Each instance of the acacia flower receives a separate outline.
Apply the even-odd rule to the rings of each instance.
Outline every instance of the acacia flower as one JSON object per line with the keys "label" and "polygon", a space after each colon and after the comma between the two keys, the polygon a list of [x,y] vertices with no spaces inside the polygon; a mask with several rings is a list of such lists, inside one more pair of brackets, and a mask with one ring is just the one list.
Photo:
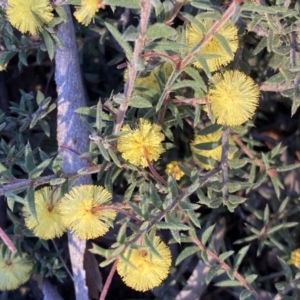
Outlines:
{"label": "acacia flower", "polygon": [[291,252],[290,259],[289,259],[288,263],[293,265],[298,268],[300,267],[300,248],[297,249]]}
{"label": "acacia flower", "polygon": [[27,204],[23,206],[23,211],[25,223],[28,229],[32,230],[34,234],[38,237],[46,240],[51,239],[62,236],[66,229],[62,222],[60,213],[58,207],[58,200],[59,200],[49,187],[46,187],[34,192],[35,202],[36,217],[31,213]]}
{"label": "acacia flower", "polygon": [[41,31],[43,25],[49,23],[53,19],[53,15],[52,11],[53,9],[48,0],[7,0],[8,6],[6,12],[8,17],[9,23],[23,33],[29,32],[34,35]]}
{"label": "acacia flower", "polygon": [[22,253],[22,257],[19,256],[17,252],[12,254],[9,250],[3,251],[3,245],[0,245],[0,290],[12,290],[17,288],[24,283],[29,280],[31,271],[33,267],[33,263],[32,262],[25,253]]}
{"label": "acacia flower", "polygon": [[[228,54],[215,37],[213,37],[196,53],[207,55],[215,55],[217,57],[205,58],[209,68],[211,72],[218,70],[221,66],[225,66],[232,61],[232,57]],[[238,47],[238,42],[237,29],[231,20],[228,20],[219,30],[217,33],[223,36],[227,41],[233,53],[235,53]],[[187,47],[189,51],[201,41],[204,36],[203,32],[194,24],[187,25],[186,37],[187,35]],[[196,19],[203,24],[207,32],[210,29],[213,23],[213,20],[202,20],[198,18]],[[201,63],[197,61],[192,64],[198,68],[202,68]]]}
{"label": "acacia flower", "polygon": [[85,239],[92,239],[104,235],[108,230],[116,216],[116,212],[111,209],[106,209],[102,207],[111,204],[112,195],[107,190],[100,186],[90,185],[80,185],[72,188],[62,199],[59,207],[62,215],[62,221],[78,238]]}
{"label": "acacia flower", "polygon": [[170,250],[164,242],[163,243],[157,235],[154,239],[154,245],[155,250],[159,253],[160,257],[154,255],[149,253],[148,249],[144,245],[139,249],[131,249],[125,251],[124,256],[133,266],[127,264],[121,260],[118,261],[117,266],[117,271],[126,285],[130,287],[135,290],[144,292],[155,287],[159,286],[164,279],[168,276],[171,263],[171,254]]}
{"label": "acacia flower", "polygon": [[76,7],[76,12],[75,10],[74,15],[78,22],[86,26],[89,25],[97,11],[100,9],[98,8],[105,8],[104,4],[100,3],[99,4],[99,0],[82,0],[81,3],[81,5]]}
{"label": "acacia flower", "polygon": [[212,85],[208,92],[208,99],[211,105],[211,109],[215,116],[217,124],[232,126],[237,126],[242,124],[252,117],[258,105],[259,93],[259,88],[251,78],[240,71],[235,70],[233,71],[227,71],[222,74],[215,74],[211,79]]}
{"label": "acacia flower", "polygon": [[119,138],[117,143],[117,147],[118,151],[122,153],[122,157],[126,160],[128,160],[131,164],[144,167],[148,166],[147,159],[152,162],[152,160],[157,161],[164,150],[161,144],[165,137],[163,133],[161,133],[161,127],[156,124],[151,124],[148,120],[140,119],[138,125],[136,129],[132,130],[128,124],[122,127],[121,131],[129,131],[129,133]]}
{"label": "acacia flower", "polygon": [[184,176],[184,172],[179,168],[179,162],[177,161],[173,161],[168,164],[167,163],[166,169],[165,171],[167,175],[171,175],[176,179],[174,180],[179,180]]}
{"label": "acacia flower", "polygon": [[[195,134],[194,140],[191,143],[191,149],[193,156],[195,162],[200,165],[203,169],[208,170],[214,169],[213,168],[213,166],[205,163],[201,161],[197,158],[196,154],[200,155],[206,158],[211,158],[219,162],[221,159],[222,149],[221,144],[222,130],[218,130],[214,132],[206,135],[199,135]],[[215,147],[209,150],[198,149],[196,146],[198,144],[204,144],[206,143],[217,143],[219,144]],[[234,141],[230,136],[229,141],[229,145],[234,145]],[[232,159],[234,154],[229,152],[228,155],[228,159]]]}

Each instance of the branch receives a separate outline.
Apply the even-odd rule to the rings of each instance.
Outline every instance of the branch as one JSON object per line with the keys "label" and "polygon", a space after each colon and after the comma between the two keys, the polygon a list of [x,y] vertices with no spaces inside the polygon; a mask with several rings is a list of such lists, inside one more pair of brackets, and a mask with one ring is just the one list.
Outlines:
{"label": "branch", "polygon": [[233,275],[246,289],[250,291],[255,298],[255,299],[260,300],[261,300],[261,298],[255,290],[245,279],[240,273],[235,270],[234,271],[231,267],[218,257],[219,256],[212,251],[204,246],[201,242],[201,241],[190,236],[191,241],[197,245],[200,251],[204,251],[207,253],[208,257],[215,260],[226,272],[231,271]]}
{"label": "branch", "polygon": [[118,133],[122,126],[128,107],[128,103],[134,88],[134,83],[136,78],[137,72],[136,66],[144,48],[146,37],[145,39],[145,34],[150,15],[151,9],[151,1],[147,0],[140,0],[141,8],[139,30],[139,36],[135,44],[134,52],[133,54],[133,58],[131,62],[129,62],[128,69],[128,78],[125,85],[124,94],[125,98],[124,102],[120,106],[117,115],[116,121],[114,125],[113,133]]}
{"label": "branch", "polygon": [[[86,105],[85,96],[79,63],[74,27],[69,6],[63,7],[68,17],[68,21],[58,27],[57,36],[65,47],[61,50],[57,45],[55,56],[56,63],[55,78],[57,86],[58,97],[57,106],[57,135],[58,147],[62,146],[74,149],[79,153],[84,153],[89,151],[89,132],[81,122],[79,114],[75,113],[75,110]],[[86,286],[86,275],[83,262],[86,245],[86,241],[79,239],[69,232],[68,235],[68,243],[73,273],[76,300],[88,300],[88,290]],[[80,169],[89,166],[85,160],[79,158],[77,154],[71,151],[62,151],[62,172],[75,172]],[[85,175],[79,178],[75,181],[74,185],[89,184],[92,182],[90,176]]]}

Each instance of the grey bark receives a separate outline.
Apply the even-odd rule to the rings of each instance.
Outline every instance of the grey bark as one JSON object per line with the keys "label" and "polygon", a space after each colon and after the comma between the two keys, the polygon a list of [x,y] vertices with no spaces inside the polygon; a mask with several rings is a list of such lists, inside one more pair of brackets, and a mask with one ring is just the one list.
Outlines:
{"label": "grey bark", "polygon": [[[78,114],[73,112],[78,108],[86,105],[85,96],[78,58],[74,27],[69,7],[64,7],[68,16],[68,22],[59,26],[57,34],[65,48],[61,49],[57,46],[55,58],[56,64],[55,78],[57,86],[58,98],[57,109],[58,107],[57,126],[57,136],[58,146],[66,146],[71,149],[76,150],[77,153],[82,153],[88,151],[89,140],[87,131],[83,125]],[[86,246],[86,241],[77,238],[70,233],[68,234],[69,242],[69,249],[73,273],[76,297],[76,300],[88,300],[88,292],[85,281],[86,277],[83,265],[84,254]],[[61,149],[63,157],[62,168],[62,172],[72,172],[88,166],[86,161],[78,157],[78,154],[68,150]],[[91,180],[90,176],[85,176],[77,179],[74,185],[89,184]]]}

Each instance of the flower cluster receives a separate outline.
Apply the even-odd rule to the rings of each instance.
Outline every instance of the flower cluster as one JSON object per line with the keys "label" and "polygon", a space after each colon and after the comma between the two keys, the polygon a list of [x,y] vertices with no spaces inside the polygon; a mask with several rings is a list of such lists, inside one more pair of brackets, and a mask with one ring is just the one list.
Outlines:
{"label": "flower cluster", "polygon": [[0,290],[12,290],[18,288],[22,284],[29,280],[31,271],[33,267],[33,263],[32,262],[25,253],[22,253],[22,256],[20,256],[16,253],[12,253],[8,250],[4,251],[4,245],[0,245]]}
{"label": "flower cluster", "polygon": [[38,237],[46,240],[61,236],[65,232],[66,228],[62,222],[61,217],[58,206],[58,200],[55,194],[48,186],[34,192],[36,216],[32,213],[27,203],[23,208],[23,212],[25,223],[28,229],[32,230],[34,234]]}
{"label": "flower cluster", "polygon": [[293,265],[298,268],[300,267],[300,248],[297,249],[291,252],[290,259],[289,259],[288,263]]}
{"label": "flower cluster", "polygon": [[112,195],[107,190],[100,186],[90,185],[82,185],[71,189],[62,199],[59,207],[62,218],[62,222],[78,237],[82,239],[92,239],[104,235],[112,224],[112,222],[116,216],[116,211],[111,209],[107,209],[103,206],[111,204]]}
{"label": "flower cluster", "polygon": [[218,124],[233,126],[241,125],[252,117],[258,104],[259,94],[259,88],[250,77],[239,71],[235,70],[233,71],[227,71],[223,73],[216,73],[211,79],[211,85],[207,96],[210,103],[212,111],[216,118]]}
{"label": "flower cluster", "polygon": [[6,11],[8,18],[9,22],[22,33],[28,32],[34,35],[41,31],[44,24],[48,24],[54,17],[52,11],[54,10],[50,4],[49,0],[7,0],[8,7]]}
{"label": "flower cluster", "polygon": [[100,7],[99,2],[98,0],[82,0],[81,3],[81,5],[76,7],[76,12],[75,10],[74,15],[78,22],[86,26],[89,25],[97,11],[98,11]]}
{"label": "flower cluster", "polygon": [[[194,161],[204,169],[209,170],[213,169],[213,166],[206,163],[198,159],[197,155],[202,156],[206,159],[207,158],[211,158],[219,162],[221,159],[222,149],[221,142],[222,130],[218,130],[214,132],[206,135],[195,134],[194,140],[191,143],[191,150],[193,155]],[[205,144],[208,145],[205,143],[210,143],[215,144],[215,146],[210,148],[211,149],[201,149],[201,148],[201,144]],[[234,140],[231,138],[229,138],[229,145],[234,145]],[[228,157],[228,159],[232,159],[234,154],[229,152]],[[200,146],[198,149],[197,146],[198,145]]]}
{"label": "flower cluster", "polygon": [[[198,52],[198,54],[202,54],[205,58],[211,73],[219,69],[223,66],[227,65],[232,61],[232,57],[228,53],[222,46],[215,36],[210,41],[205,44]],[[224,37],[228,43],[233,53],[235,53],[238,47],[238,42],[237,29],[233,23],[229,20],[220,29],[217,33]],[[187,34],[187,46],[189,51],[201,41],[204,36],[204,34],[200,28],[194,24],[192,24],[187,27],[186,36]],[[196,17],[196,18],[204,27],[207,32],[210,29],[213,23],[213,20],[203,20]],[[201,69],[202,67],[199,61],[194,62],[194,66]]]}
{"label": "flower cluster", "polygon": [[140,166],[144,167],[148,166],[148,161],[157,161],[164,150],[161,144],[165,137],[163,133],[161,133],[161,127],[156,124],[151,124],[148,120],[140,119],[137,128],[132,130],[129,125],[123,126],[121,130],[124,132],[128,130],[128,134],[122,136],[118,139],[117,146],[118,151],[122,153],[122,157],[127,160],[132,164],[136,166]]}
{"label": "flower cluster", "polygon": [[113,209],[105,209],[104,205],[109,205],[112,198],[111,194],[102,187],[93,185],[83,185],[72,188],[59,202],[48,186],[35,192],[35,202],[36,216],[32,213],[27,204],[23,208],[23,212],[26,226],[38,237],[46,240],[61,236],[66,229],[70,229],[78,237],[82,239],[92,239],[104,235],[112,224],[112,220],[116,217],[116,213]]}
{"label": "flower cluster", "polygon": [[137,249],[125,250],[124,257],[131,263],[129,264],[124,261],[120,259],[117,265],[117,271],[126,285],[138,291],[142,291],[143,292],[153,288],[159,286],[163,280],[168,276],[171,263],[171,254],[170,250],[164,242],[163,243],[157,235],[154,239],[154,248],[159,253],[159,257],[150,253],[149,249],[140,241],[135,244],[140,247]]}
{"label": "flower cluster", "polygon": [[174,180],[179,180],[184,176],[184,172],[179,168],[179,162],[175,161],[171,161],[173,162],[168,163],[165,171],[167,175],[171,175],[176,179]]}

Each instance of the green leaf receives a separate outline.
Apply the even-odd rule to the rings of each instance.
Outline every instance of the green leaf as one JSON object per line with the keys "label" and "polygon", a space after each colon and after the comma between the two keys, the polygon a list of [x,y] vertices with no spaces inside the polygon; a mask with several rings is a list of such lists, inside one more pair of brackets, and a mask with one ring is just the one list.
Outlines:
{"label": "green leaf", "polygon": [[243,285],[238,281],[234,280],[225,280],[217,283],[215,283],[215,286],[222,287],[238,287]]}
{"label": "green leaf", "polygon": [[131,183],[127,189],[124,194],[124,201],[127,201],[125,202],[129,201],[132,196],[133,193],[137,183],[135,182],[133,183]]}
{"label": "green leaf", "polygon": [[[131,61],[133,56],[132,50],[129,44],[124,39],[120,33],[115,27],[110,24],[106,22],[105,23],[105,24],[109,31],[120,45],[124,51],[128,60]],[[119,0],[118,3],[120,2]],[[123,2],[125,2],[124,0]]]}
{"label": "green leaf", "polygon": [[117,239],[116,239],[119,244],[124,244],[125,240],[126,242],[126,236],[127,224],[125,221],[121,226],[118,232]]}
{"label": "green leaf", "polygon": [[266,235],[268,235],[272,234],[277,231],[284,228],[289,228],[294,227],[298,225],[298,222],[289,222],[281,224],[280,224],[273,227],[269,229],[266,233]]}
{"label": "green leaf", "polygon": [[287,282],[291,282],[293,278],[293,274],[291,268],[289,266],[282,258],[278,257],[277,257],[279,261],[284,273],[286,277]]}
{"label": "green leaf", "polygon": [[171,193],[173,199],[178,197],[178,187],[175,179],[171,176],[169,176],[168,179],[168,189]]}
{"label": "green leaf", "polygon": [[223,253],[220,255],[219,254],[219,259],[222,261],[224,261],[233,254],[234,254],[234,252],[232,249],[231,251],[227,251]]}
{"label": "green leaf", "polygon": [[218,41],[222,47],[227,53],[230,57],[232,59],[234,58],[234,54],[228,41],[224,36],[218,33],[217,32],[214,36]]}
{"label": "green leaf", "polygon": [[184,70],[184,72],[188,74],[188,75],[194,79],[194,80],[199,86],[202,90],[206,92],[207,91],[207,87],[202,78],[200,75],[199,71],[194,68],[190,67],[186,67]]}
{"label": "green leaf", "polygon": [[233,195],[229,195],[228,200],[231,203],[235,205],[237,205],[243,203],[247,200],[247,198]]}
{"label": "green leaf", "polygon": [[180,264],[183,260],[192,255],[198,252],[199,252],[199,248],[196,246],[191,246],[184,248],[184,249],[178,256],[175,263],[176,266]]}
{"label": "green leaf", "polygon": [[30,170],[29,177],[29,178],[34,180],[38,178],[42,173],[45,169],[46,168],[48,167],[52,160],[53,159],[47,159],[45,160],[37,166],[31,171]]}
{"label": "green leaf", "polygon": [[50,34],[45,30],[44,30],[41,32],[44,40],[45,44],[50,60],[52,60],[54,58],[55,50],[55,45],[53,40]]}
{"label": "green leaf", "polygon": [[115,6],[123,7],[131,9],[141,9],[139,1],[137,0],[104,0],[104,4],[106,5]]}
{"label": "green leaf", "polygon": [[37,217],[35,203],[35,198],[34,191],[33,187],[30,187],[27,189],[26,200],[29,210],[30,214],[37,220]]}
{"label": "green leaf", "polygon": [[96,117],[96,122],[95,124],[98,131],[99,132],[101,132],[101,130],[104,125],[102,121],[102,104],[100,99],[97,104]]}
{"label": "green leaf", "polygon": [[158,194],[155,188],[155,187],[151,181],[150,186],[150,197],[153,204],[156,208],[160,209],[162,207],[162,203],[161,199]]}
{"label": "green leaf", "polygon": [[13,174],[0,162],[0,173],[4,178],[4,176],[10,178],[14,178]]}
{"label": "green leaf", "polygon": [[216,148],[221,145],[221,140],[217,142],[211,142],[201,143],[193,145],[196,149],[203,150],[212,150]]}
{"label": "green leaf", "polygon": [[55,185],[59,185],[63,184],[66,180],[65,178],[54,178],[56,179],[52,179],[50,182],[50,185],[55,186]]}
{"label": "green leaf", "polygon": [[5,192],[5,196],[7,199],[8,200],[12,200],[13,202],[17,202],[23,204],[24,206],[25,202],[24,198],[21,197],[11,192]]}
{"label": "green leaf", "polygon": [[207,135],[213,133],[217,131],[221,128],[221,125],[215,124],[211,124],[213,125],[210,125],[201,130],[202,131],[197,132],[197,135]]}
{"label": "green leaf", "polygon": [[290,164],[292,165],[278,167],[275,169],[279,172],[284,172],[293,170],[299,168],[300,164]]}
{"label": "green leaf", "polygon": [[239,250],[239,251],[236,255],[234,259],[234,269],[237,270],[238,270],[239,267],[246,254],[249,249],[250,245],[248,245],[246,246]]}
{"label": "green leaf", "polygon": [[173,28],[164,24],[160,23],[156,23],[152,25],[146,30],[146,37],[148,38],[152,38],[152,39],[168,37],[177,35],[177,31]]}
{"label": "green leaf", "polygon": [[221,274],[219,272],[221,269],[221,273],[225,272],[226,271],[222,270],[220,265],[214,265],[211,267],[210,268],[205,277],[205,283],[208,285],[213,278]]}
{"label": "green leaf", "polygon": [[205,245],[210,237],[213,231],[214,231],[215,225],[216,224],[212,225],[205,230],[202,235],[201,240],[202,244]]}
{"label": "green leaf", "polygon": [[152,105],[150,101],[138,95],[137,95],[130,98],[128,103],[129,105],[130,106],[138,108],[148,108],[152,107]]}
{"label": "green leaf", "polygon": [[251,291],[250,291],[246,289],[242,291],[239,297],[240,300],[244,300],[250,297],[251,295],[252,297],[252,295]]}
{"label": "green leaf", "polygon": [[117,166],[120,168],[122,168],[122,165],[114,151],[110,148],[108,148],[108,152],[113,161],[116,165]]}
{"label": "green leaf", "polygon": [[190,227],[184,224],[178,223],[180,222],[174,223],[169,223],[168,221],[168,223],[160,221],[156,223],[157,228],[162,229],[179,230],[190,230]]}
{"label": "green leaf", "polygon": [[0,66],[4,68],[7,63],[8,65],[8,63],[17,53],[18,52],[6,51],[1,51],[0,54]]}
{"label": "green leaf", "polygon": [[33,155],[31,147],[28,141],[25,147],[25,167],[28,172],[32,171],[35,168],[35,164]]}
{"label": "green leaf", "polygon": [[235,181],[237,182],[229,182],[228,181],[227,186],[229,193],[233,193],[239,191],[253,186],[253,184],[246,182],[239,182]]}
{"label": "green leaf", "polygon": [[60,17],[64,22],[67,22],[68,17],[67,16],[66,12],[64,8],[60,6],[56,6],[58,7],[55,7],[55,10]]}

